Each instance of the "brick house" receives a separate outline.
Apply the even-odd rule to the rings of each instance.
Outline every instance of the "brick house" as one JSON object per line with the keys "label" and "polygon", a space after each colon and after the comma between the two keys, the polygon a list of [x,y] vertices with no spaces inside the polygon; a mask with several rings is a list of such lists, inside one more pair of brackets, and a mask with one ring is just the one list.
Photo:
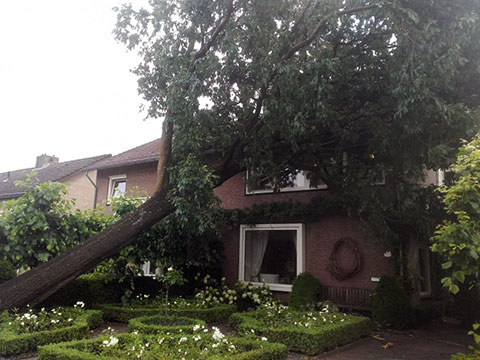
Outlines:
{"label": "brick house", "polygon": [[[394,261],[390,249],[383,248],[366,238],[364,226],[360,220],[336,213],[331,213],[323,216],[314,221],[303,219],[293,221],[286,219],[282,222],[271,223],[243,224],[222,231],[221,240],[224,246],[223,273],[230,285],[239,280],[260,284],[264,282],[270,284],[271,289],[281,297],[286,297],[291,290],[293,278],[306,270],[319,278],[323,286],[323,297],[343,306],[369,307],[371,295],[381,276],[395,272]],[[108,198],[135,189],[145,191],[146,196],[152,196],[155,186],[159,139],[96,163],[92,168],[98,170],[96,205],[106,205],[109,212]],[[246,185],[246,173],[239,173],[214,190],[224,209],[247,209],[255,205],[294,200],[305,204],[329,193],[325,185],[311,188],[305,175],[300,172],[295,178],[292,185],[277,192],[267,188],[248,189]],[[408,250],[413,266],[424,280],[415,285],[417,292],[427,297],[431,292],[428,249],[413,248]],[[331,256],[335,256],[336,267],[353,273],[341,279],[331,268]],[[434,172],[427,172],[426,185],[437,182],[437,177]],[[152,272],[146,264],[143,271],[148,274]]]}
{"label": "brick house", "polygon": [[156,181],[156,171],[159,154],[159,146],[160,138],[119,154],[102,160],[89,167],[90,170],[97,171],[97,190],[95,198],[95,206],[104,206],[107,212],[111,212],[109,199],[120,194],[135,194],[137,190],[143,193],[147,197],[152,196],[155,189]]}
{"label": "brick house", "polygon": [[60,182],[67,184],[68,195],[66,197],[69,199],[75,199],[75,207],[82,210],[93,208],[94,202],[96,185],[96,170],[87,169],[95,163],[112,156],[108,154],[93,157],[62,162],[61,163],[57,157],[44,154],[37,157],[35,167],[24,169],[5,172],[0,174],[0,202],[21,197],[26,191],[26,189],[15,185],[15,182],[19,180],[25,180],[30,173],[35,172],[35,183],[39,184],[47,181]]}

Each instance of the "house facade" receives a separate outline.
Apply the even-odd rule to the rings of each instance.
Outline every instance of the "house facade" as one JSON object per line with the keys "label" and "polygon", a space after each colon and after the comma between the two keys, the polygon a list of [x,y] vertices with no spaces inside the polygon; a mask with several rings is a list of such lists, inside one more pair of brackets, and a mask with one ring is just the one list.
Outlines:
{"label": "house facade", "polygon": [[37,157],[35,167],[0,173],[0,202],[18,198],[26,192],[26,189],[15,185],[16,181],[25,180],[33,171],[35,174],[34,183],[38,184],[50,181],[65,183],[68,191],[66,198],[75,200],[75,208],[83,210],[94,208],[95,201],[97,174],[96,170],[88,168],[92,165],[111,156],[110,154],[103,155],[69,161],[60,162],[57,157],[44,154]]}
{"label": "house facade", "polygon": [[[230,285],[240,280],[257,284],[268,283],[277,296],[286,298],[291,290],[294,277],[307,270],[320,280],[323,286],[323,297],[339,305],[360,308],[370,306],[372,294],[382,275],[395,273],[394,257],[390,249],[382,247],[369,239],[364,225],[360,220],[335,211],[328,211],[315,219],[307,218],[285,218],[280,221],[257,221],[235,225],[221,231],[221,239],[224,249],[223,273]],[[110,211],[109,199],[132,190],[142,192],[142,196],[152,196],[155,189],[159,139],[103,160],[90,167],[97,171],[97,189],[96,205],[104,206]],[[290,187],[275,192],[267,187],[247,189],[246,173],[239,173],[214,190],[223,208],[228,210],[239,209],[247,210],[259,205],[292,201],[305,204],[329,198],[326,184],[311,188],[306,175],[302,173],[296,175]],[[411,266],[416,269],[422,281],[415,285],[416,291],[423,296],[430,296],[429,250],[412,247],[409,251]],[[425,186],[441,180],[435,172],[429,171],[426,175]],[[145,264],[144,273],[153,274],[154,270]]]}
{"label": "house facade", "polygon": [[155,190],[156,180],[156,172],[159,153],[159,139],[153,141],[122,153],[105,159],[91,166],[90,170],[97,172],[97,191],[95,199],[95,206],[101,206],[105,208],[107,212],[111,212],[110,198],[124,194],[135,196],[143,196],[148,197],[152,196]]}

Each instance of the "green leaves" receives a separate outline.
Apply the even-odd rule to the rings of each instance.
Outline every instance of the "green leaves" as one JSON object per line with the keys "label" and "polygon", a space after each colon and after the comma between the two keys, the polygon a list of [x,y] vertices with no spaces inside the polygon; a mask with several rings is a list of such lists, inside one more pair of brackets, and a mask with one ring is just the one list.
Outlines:
{"label": "green leaves", "polygon": [[16,184],[27,189],[26,194],[17,199],[8,201],[4,207],[4,211],[0,216],[0,257],[10,260],[16,268],[32,268],[65,251],[72,246],[85,240],[105,227],[109,222],[109,216],[95,211],[88,211],[82,212],[73,208],[74,202],[66,198],[67,192],[65,184],[50,182],[35,185],[34,174],[27,177],[26,181]]}
{"label": "green leaves", "polygon": [[480,227],[480,185],[479,181],[480,171],[480,135],[477,135],[470,143],[465,142],[458,152],[457,161],[453,167],[456,176],[455,181],[451,186],[445,187],[440,190],[445,196],[443,200],[446,212],[450,215],[450,219],[437,227],[433,241],[432,249],[447,260],[442,264],[442,268],[450,274],[442,280],[442,284],[453,293],[459,292],[458,283],[464,283],[467,276],[475,274],[480,266],[480,237],[479,233]]}

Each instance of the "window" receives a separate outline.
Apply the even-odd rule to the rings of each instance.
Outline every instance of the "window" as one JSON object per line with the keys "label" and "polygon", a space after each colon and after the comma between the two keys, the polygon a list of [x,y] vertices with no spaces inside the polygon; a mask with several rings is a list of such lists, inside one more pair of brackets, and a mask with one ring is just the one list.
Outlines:
{"label": "window", "polygon": [[304,271],[304,224],[258,224],[254,226],[244,225],[240,225],[239,274],[239,280],[245,281],[258,285],[265,283],[269,284],[271,289],[277,291],[291,291],[293,281],[296,276]]}
{"label": "window", "polygon": [[150,261],[147,261],[142,265],[141,269],[143,272],[143,276],[148,276],[152,277],[156,275],[157,267],[156,269]]}
{"label": "window", "polygon": [[112,198],[116,198],[126,193],[126,175],[117,175],[115,176],[111,176],[109,180],[109,184],[107,204],[108,204],[110,199]]}
{"label": "window", "polygon": [[[311,186],[308,177],[308,171],[300,171],[295,175],[293,174],[289,175],[288,185],[284,187],[279,189],[280,192],[299,191],[313,190],[326,189],[327,185],[323,183],[316,186]],[[270,193],[274,192],[273,185],[270,180],[264,180],[250,187],[246,184],[246,194],[255,194]],[[249,173],[247,170],[247,180]]]}

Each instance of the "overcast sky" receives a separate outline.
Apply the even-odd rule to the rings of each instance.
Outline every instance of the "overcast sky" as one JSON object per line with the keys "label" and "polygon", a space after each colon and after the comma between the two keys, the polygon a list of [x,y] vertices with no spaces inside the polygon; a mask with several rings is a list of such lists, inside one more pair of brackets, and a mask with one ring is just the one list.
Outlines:
{"label": "overcast sky", "polygon": [[112,33],[116,15],[111,8],[125,2],[141,3],[145,1],[99,0],[0,0],[0,172],[33,167],[36,156],[44,153],[57,156],[63,161],[109,153],[116,154],[155,139],[161,136],[161,121],[157,119],[144,120],[146,114],[138,112],[142,99],[137,93],[136,77],[128,71],[139,62],[135,55],[127,52],[122,44],[115,43]]}

